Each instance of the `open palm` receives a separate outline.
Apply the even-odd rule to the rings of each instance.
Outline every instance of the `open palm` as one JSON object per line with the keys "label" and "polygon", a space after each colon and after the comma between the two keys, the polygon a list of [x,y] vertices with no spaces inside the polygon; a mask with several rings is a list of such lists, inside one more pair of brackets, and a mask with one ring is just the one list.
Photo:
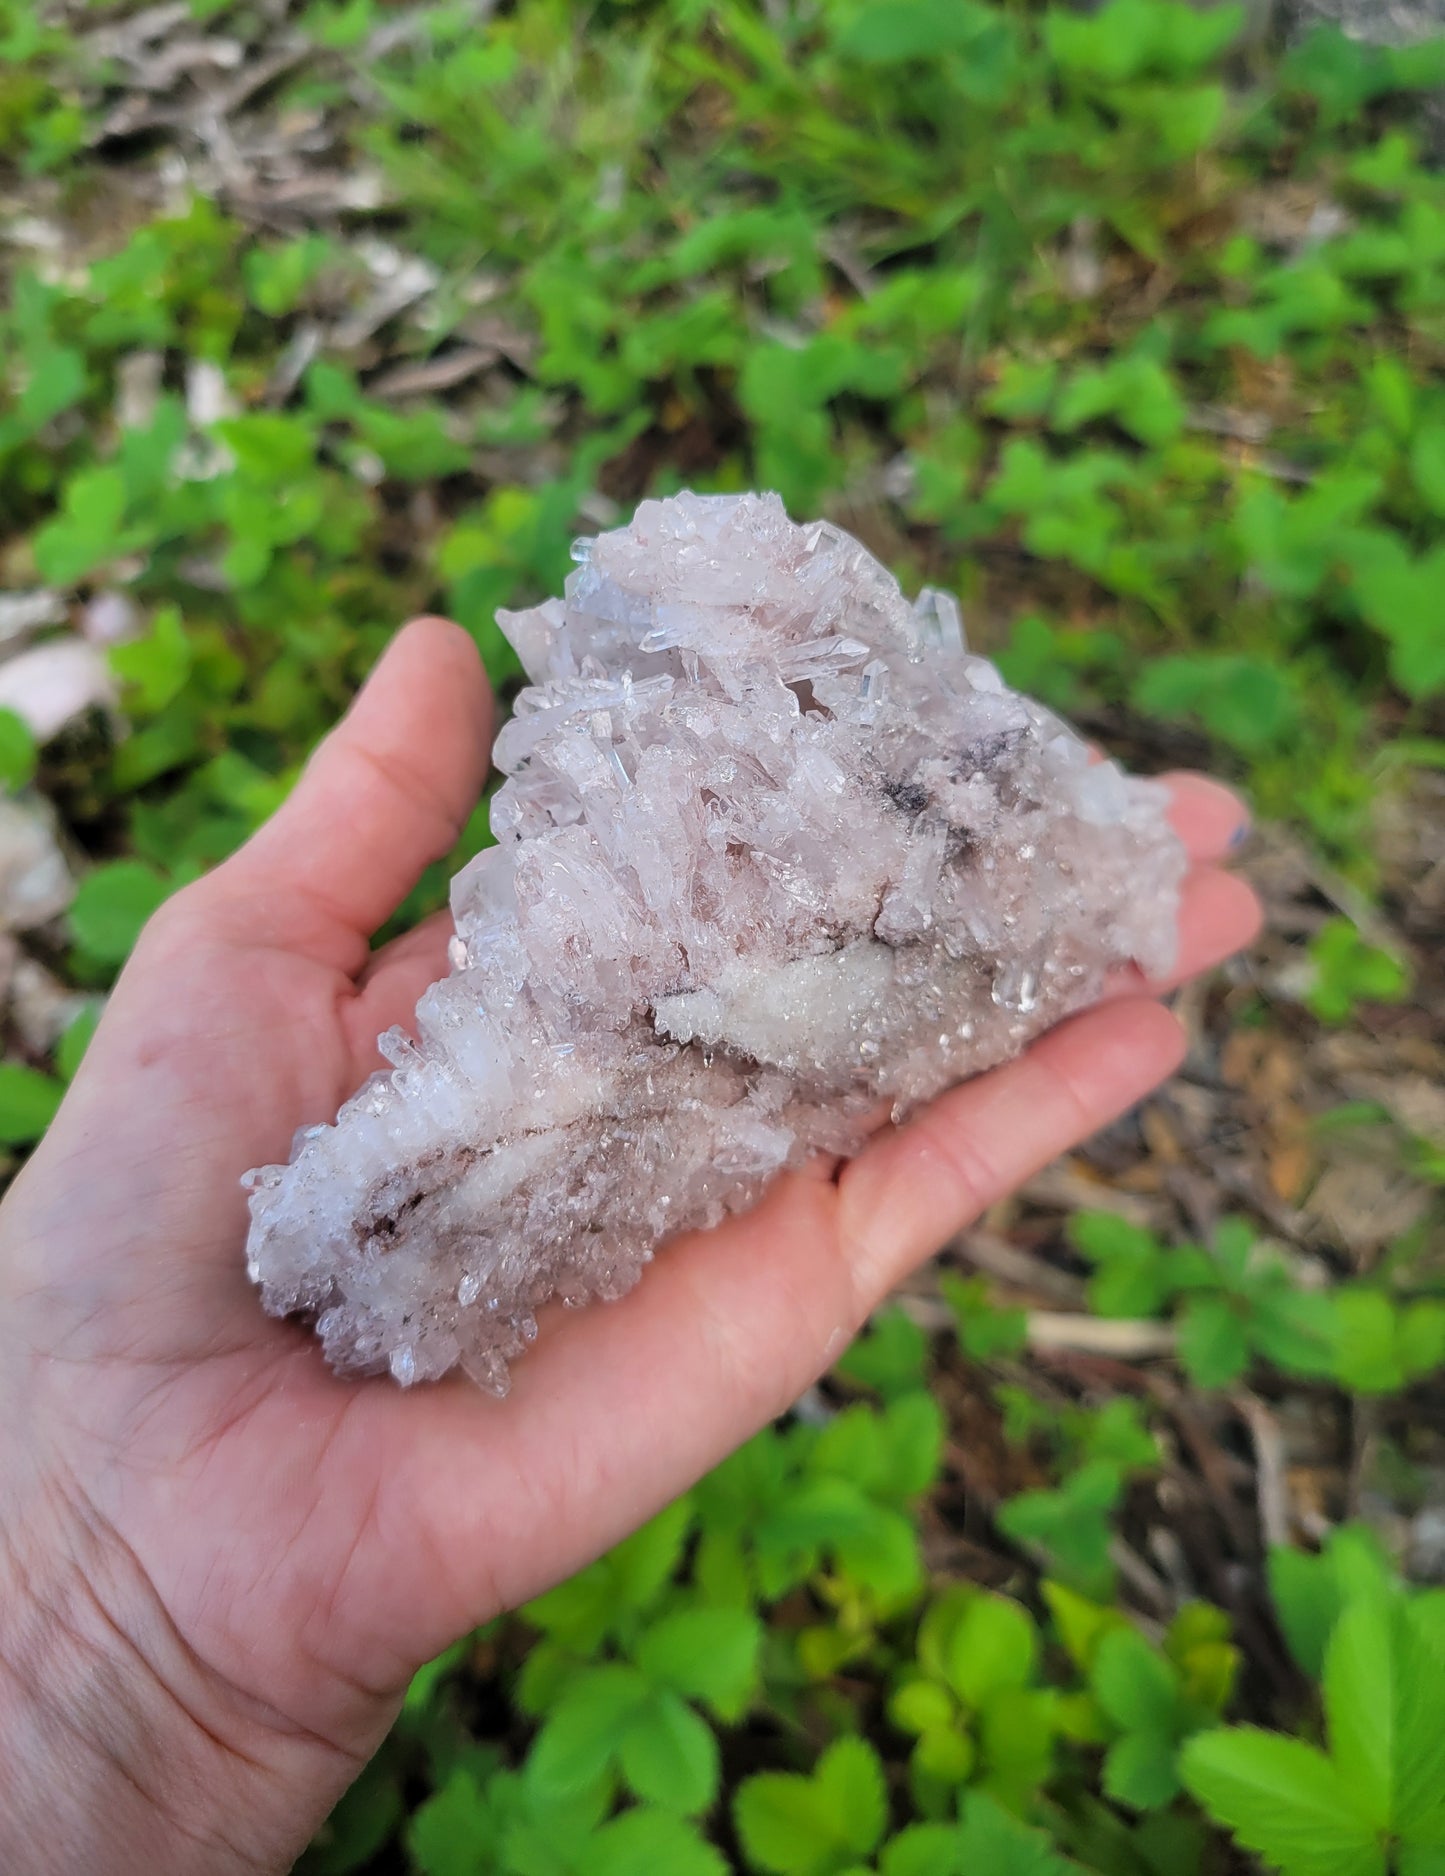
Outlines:
{"label": "open palm", "polygon": [[[472,642],[455,627],[430,619],[407,628],[278,815],[234,858],[170,902],[143,935],[57,1120],[0,1211],[0,1399],[15,1450],[0,1472],[2,1522],[23,1529],[26,1568],[43,1579],[56,1549],[84,1576],[97,1631],[119,1636],[148,1680],[216,1744],[215,1765],[273,1813],[257,1866],[282,1866],[381,1737],[413,1669],[467,1628],[568,1574],[636,1525],[787,1404],[835,1357],[888,1289],[991,1201],[1144,1094],[1177,1064],[1181,1032],[1142,983],[1052,1033],[1019,1061],[944,1097],[902,1130],[886,1130],[851,1165],[781,1178],[758,1210],[671,1248],[624,1303],[550,1321],[500,1404],[459,1379],[410,1391],[331,1376],[306,1329],[266,1319],[243,1271],[243,1169],[285,1156],[295,1127],[326,1119],[378,1062],[373,1042],[444,968],[444,920],[372,953],[370,939],[427,864],[448,851],[483,782],[491,702]],[[1243,815],[1223,789],[1179,778],[1174,813],[1195,860],[1182,919],[1180,976],[1208,966],[1250,938],[1256,914],[1249,891],[1214,866]]]}

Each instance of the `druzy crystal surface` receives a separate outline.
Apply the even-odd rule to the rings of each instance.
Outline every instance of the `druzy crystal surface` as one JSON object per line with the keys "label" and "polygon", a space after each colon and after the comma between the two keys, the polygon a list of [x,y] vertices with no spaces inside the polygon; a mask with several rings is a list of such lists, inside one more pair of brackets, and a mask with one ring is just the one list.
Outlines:
{"label": "druzy crystal surface", "polygon": [[751,1204],[774,1174],[816,1152],[851,1153],[890,1105],[896,1117],[958,1080],[1015,1055],[1032,1036],[1099,995],[1109,972],[1131,960],[1154,972],[1170,964],[1183,859],[1158,784],[1128,777],[965,648],[955,603],[928,589],[913,603],[862,545],[830,524],[793,525],[775,495],[684,496],[643,504],[628,527],[578,543],[565,597],[500,619],[530,678],[496,744],[495,842],[454,879],[451,972],[422,996],[412,1039],[397,1030],[380,1039],[389,1062],[326,1124],[299,1135],[290,1164],[252,1172],[249,1268],[273,1313],[308,1312],[335,1367],[418,1381],[460,1366],[499,1392],[545,1301],[620,1297],[665,1238]]}

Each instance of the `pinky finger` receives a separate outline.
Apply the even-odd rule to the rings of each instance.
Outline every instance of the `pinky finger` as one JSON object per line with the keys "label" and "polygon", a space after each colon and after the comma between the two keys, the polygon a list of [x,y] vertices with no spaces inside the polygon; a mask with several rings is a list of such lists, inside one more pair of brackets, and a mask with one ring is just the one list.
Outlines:
{"label": "pinky finger", "polygon": [[938,1098],[903,1127],[880,1134],[839,1177],[840,1229],[856,1290],[866,1312],[882,1299],[908,1272],[1015,1187],[1139,1101],[1178,1067],[1186,1048],[1181,1026],[1168,1010],[1148,999],[1127,999],[1100,1006],[1052,1030],[1018,1059]]}

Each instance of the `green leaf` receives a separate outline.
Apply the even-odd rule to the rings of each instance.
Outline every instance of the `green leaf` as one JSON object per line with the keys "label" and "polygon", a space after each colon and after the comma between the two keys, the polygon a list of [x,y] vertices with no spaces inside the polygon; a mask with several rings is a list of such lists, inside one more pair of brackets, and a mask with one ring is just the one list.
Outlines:
{"label": "green leaf", "polygon": [[1122,1728],[1168,1735],[1174,1733],[1179,1724],[1179,1678],[1173,1666],[1132,1627],[1115,1628],[1100,1640],[1090,1676],[1091,1687],[1105,1712]]}
{"label": "green leaf", "polygon": [[43,578],[55,586],[70,587],[98,565],[119,555],[124,545],[122,526],[126,503],[126,487],[121,471],[112,465],[84,470],[65,485],[62,514],[41,528],[34,539],[34,558]]}
{"label": "green leaf", "polygon": [[[305,1859],[307,1876],[343,1876],[364,1866],[388,1843],[405,1813],[395,1762],[384,1751],[375,1757],[343,1796],[319,1832]],[[473,1872],[440,1862],[434,1866],[420,1865],[424,1876],[473,1876]]]}
{"label": "green leaf", "polygon": [[1363,1526],[1343,1526],[1331,1534],[1323,1554],[1315,1555],[1293,1549],[1277,1548],[1269,1554],[1268,1569],[1272,1596],[1284,1635],[1297,1662],[1312,1679],[1321,1677],[1328,1637],[1344,1604],[1354,1598],[1376,1598],[1389,1594],[1392,1573],[1376,1536]]}
{"label": "green leaf", "polygon": [[887,1792],[882,1764],[873,1748],[863,1739],[846,1736],[835,1741],[820,1758],[812,1778],[791,1774],[767,1773],[745,1780],[734,1801],[734,1820],[746,1854],[753,1864],[778,1876],[833,1876],[859,1857],[871,1854],[883,1836],[887,1821]]}
{"label": "green leaf", "polygon": [[1018,1352],[1025,1346],[1027,1338],[1027,1312],[1019,1308],[998,1308],[992,1301],[988,1282],[982,1278],[961,1279],[946,1270],[939,1277],[940,1291],[954,1314],[961,1346],[972,1360],[986,1362]]}
{"label": "green leaf", "polygon": [[1222,1388],[1237,1380],[1247,1367],[1249,1356],[1248,1335],[1243,1321],[1227,1296],[1205,1294],[1189,1298],[1178,1324],[1178,1353],[1181,1361],[1195,1385],[1206,1388]]}
{"label": "green leaf", "polygon": [[450,433],[443,412],[429,406],[403,415],[372,405],[365,405],[355,414],[359,436],[379,456],[387,472],[398,479],[420,481],[443,477],[466,469],[472,460],[472,451]]}
{"label": "green leaf", "polygon": [[1335,1320],[1333,1375],[1347,1388],[1358,1393],[1383,1393],[1396,1391],[1421,1374],[1430,1372],[1445,1356],[1445,1309],[1424,1301],[1402,1310],[1386,1293],[1358,1286],[1336,1290],[1331,1299]]}
{"label": "green leaf", "polygon": [[846,1736],[835,1741],[820,1758],[814,1776],[819,1793],[831,1813],[841,1842],[856,1855],[870,1855],[886,1829],[888,1804],[886,1782],[882,1764],[875,1749],[862,1738]]}
{"label": "green leaf", "polygon": [[111,648],[109,664],[128,689],[128,706],[150,716],[159,712],[182,692],[193,670],[193,651],[177,607],[164,607],[154,615],[147,637]]}
{"label": "green leaf", "polygon": [[901,1730],[916,1735],[951,1727],[957,1717],[957,1708],[951,1693],[936,1681],[921,1677],[905,1681],[894,1692],[889,1701],[888,1710],[890,1721]]}
{"label": "green leaf", "polygon": [[528,1760],[528,1778],[535,1786],[566,1791],[590,1784],[606,1770],[618,1749],[624,1731],[652,1697],[647,1682],[635,1668],[622,1664],[608,1664],[584,1670],[567,1685],[537,1736]]}
{"label": "green leaf", "polygon": [[1387,425],[1397,440],[1408,439],[1415,427],[1419,393],[1410,369],[1403,360],[1384,352],[1370,363],[1365,376],[1373,409]]}
{"label": "green leaf", "polygon": [[733,1530],[704,1530],[699,1538],[693,1557],[693,1581],[699,1593],[710,1605],[750,1612],[756,1600],[756,1591],[748,1548],[741,1535]]}
{"label": "green leaf", "polygon": [[663,1510],[609,1553],[607,1560],[611,1570],[615,1593],[629,1608],[640,1611],[650,1607],[672,1577],[693,1520],[692,1503],[685,1495]]}
{"label": "green leaf", "polygon": [[925,1383],[929,1342],[923,1330],[898,1307],[888,1307],[874,1316],[866,1333],[857,1339],[836,1365],[837,1372],[887,1398],[916,1389]]}
{"label": "green leaf", "polygon": [[1132,700],[1138,709],[1167,717],[1196,716],[1214,736],[1250,755],[1257,754],[1279,743],[1298,721],[1299,701],[1289,672],[1273,664],[1241,655],[1207,654],[1156,659],[1146,667],[1133,689]]}
{"label": "green leaf", "polygon": [[1083,1419],[1079,1453],[1084,1462],[1105,1462],[1126,1473],[1135,1473],[1156,1467],[1160,1459],[1158,1443],[1143,1423],[1142,1411],[1137,1402],[1120,1395]]}
{"label": "green leaf", "polygon": [[1168,1735],[1156,1736],[1143,1732],[1129,1732],[1110,1746],[1105,1756],[1102,1779],[1104,1792],[1112,1799],[1140,1811],[1154,1810],[1168,1804],[1178,1793],[1180,1786],[1177,1764],[1178,1745],[1176,1739]]}
{"label": "green leaf", "polygon": [[1167,1252],[1155,1235],[1110,1213],[1079,1213],[1069,1220],[1069,1236],[1074,1245],[1097,1269],[1089,1285],[1088,1300],[1092,1313],[1109,1317],[1132,1318],[1156,1316],[1173,1292],[1173,1279]]}
{"label": "green leaf", "polygon": [[1322,475],[1306,493],[1289,498],[1273,482],[1246,488],[1235,516],[1235,529],[1255,576],[1276,594],[1307,599],[1340,567],[1342,531],[1357,529],[1378,499],[1382,485],[1378,475],[1343,470]]}
{"label": "green leaf", "polygon": [[589,1840],[576,1867],[576,1876],[641,1876],[645,1871],[660,1876],[727,1876],[727,1866],[721,1854],[700,1836],[695,1828],[671,1812],[635,1807],[604,1825]]}
{"label": "green leaf", "polygon": [[1401,1847],[1396,1860],[1394,1876],[1445,1876],[1445,1847],[1406,1844]]}
{"label": "green leaf", "polygon": [[593,1654],[618,1615],[610,1558],[605,1558],[554,1587],[525,1606],[522,1612],[526,1619],[579,1655]]}
{"label": "green leaf", "polygon": [[1104,1638],[1127,1623],[1127,1617],[1118,1609],[1086,1599],[1065,1585],[1046,1580],[1041,1586],[1043,1597],[1053,1617],[1059,1640],[1075,1665],[1087,1672],[1091,1668]]}
{"label": "green leaf", "polygon": [[1424,1377],[1445,1364],[1445,1303],[1423,1299],[1407,1306],[1398,1313],[1396,1325],[1396,1343],[1402,1378],[1405,1384]]}
{"label": "green leaf", "polygon": [[879,1419],[880,1453],[884,1471],[876,1493],[891,1500],[906,1502],[925,1492],[936,1481],[941,1463],[945,1433],[944,1415],[939,1404],[928,1391],[916,1390],[891,1400]]}
{"label": "green leaf", "polygon": [[979,1709],[992,1694],[1002,1688],[1021,1688],[1032,1682],[1037,1666],[1040,1639],[1032,1619],[1020,1604],[1003,1596],[982,1590],[968,1601],[947,1645],[945,1666],[949,1683],[965,1705]]}
{"label": "green leaf", "polygon": [[7,1146],[28,1145],[39,1139],[49,1124],[59,1106],[64,1093],[64,1085],[58,1080],[32,1068],[13,1062],[0,1062],[0,1144]]}
{"label": "green leaf", "polygon": [[1255,1295],[1249,1331],[1260,1354],[1285,1371],[1311,1376],[1331,1374],[1335,1365],[1338,1328],[1334,1299],[1325,1294],[1295,1289],[1287,1281]]}
{"label": "green leaf", "polygon": [[17,414],[24,431],[34,437],[54,418],[78,403],[86,393],[87,379],[84,356],[72,348],[46,345],[38,348],[28,361],[28,379],[18,402]]}
{"label": "green leaf", "polygon": [[1012,1811],[1026,1810],[1052,1775],[1058,1699],[1053,1689],[1026,1689],[1003,1687],[988,1695],[978,1722],[979,1744],[983,1770],[979,1785]]}
{"label": "green leaf", "polygon": [[1344,1610],[1331,1635],[1324,1663],[1323,1694],[1331,1756],[1338,1767],[1342,1784],[1367,1820],[1384,1831],[1392,1820],[1393,1766],[1395,1747],[1396,1697],[1392,1610],[1383,1600],[1356,1601]]}
{"label": "green leaf", "polygon": [[27,723],[11,708],[0,706],[0,786],[12,792],[26,786],[34,779],[38,763],[38,752],[35,739]]}
{"label": "green leaf", "polygon": [[624,1778],[639,1798],[686,1815],[708,1810],[716,1798],[720,1771],[718,1739],[705,1721],[674,1692],[658,1691],[626,1721],[618,1744],[618,1758]]}
{"label": "green leaf", "polygon": [[977,1766],[978,1750],[972,1736],[956,1725],[929,1727],[920,1734],[910,1759],[910,1767],[916,1778],[926,1780],[938,1789],[957,1788],[972,1776]]}
{"label": "green leaf", "polygon": [[1224,1611],[1204,1602],[1183,1604],[1168,1627],[1163,1642],[1165,1657],[1180,1671],[1184,1701],[1217,1716],[1230,1698],[1239,1666],[1239,1653],[1230,1640],[1230,1620]]}
{"label": "green leaf", "polygon": [[920,1591],[923,1574],[916,1522],[883,1505],[868,1505],[867,1513],[829,1545],[839,1572],[867,1591],[879,1608],[900,1608]]}
{"label": "green leaf", "polygon": [[1395,90],[1438,81],[1441,43],[1428,40],[1417,47],[1386,47],[1363,44],[1332,23],[1320,24],[1289,51],[1279,77],[1284,88],[1304,90],[1317,100],[1327,123],[1333,125],[1351,119],[1365,103]]}
{"label": "green leaf", "polygon": [[776,1876],[807,1876],[840,1868],[839,1847],[825,1801],[814,1781],[796,1774],[764,1773],[744,1780],[734,1799],[734,1823],[749,1863]]}
{"label": "green leaf", "polygon": [[832,1546],[867,1526],[877,1509],[857,1486],[845,1478],[825,1476],[806,1478],[771,1507],[755,1536],[761,1549],[792,1549]]}
{"label": "green leaf", "polygon": [[[996,384],[983,398],[983,407],[992,414],[1015,422],[1042,417],[1054,398],[1059,370],[1056,359],[1009,356],[1000,361]],[[1017,442],[1010,445],[1016,470],[1022,481],[1040,487],[1046,473],[1043,453],[1034,444],[1022,448]]]}
{"label": "green leaf", "polygon": [[1422,427],[1415,437],[1410,458],[1412,476],[1423,499],[1435,514],[1445,516],[1445,422]]}
{"label": "green leaf", "polygon": [[144,863],[134,860],[118,860],[96,867],[82,880],[70,909],[70,923],[76,941],[101,964],[119,964],[128,956],[146,922],[174,890],[174,885]]}
{"label": "green leaf", "polygon": [[1445,1589],[1417,1590],[1410,1597],[1407,1619],[1412,1629],[1426,1647],[1432,1657],[1445,1657]]}
{"label": "green leaf", "polygon": [[1175,439],[1183,429],[1187,410],[1169,372],[1155,358],[1125,355],[1103,367],[1078,371],[1062,392],[1053,412],[1053,427],[1067,434],[1101,417],[1108,417],[1143,443],[1159,447]]}
{"label": "green leaf", "polygon": [[249,480],[264,485],[274,498],[278,485],[283,487],[314,468],[318,435],[312,426],[298,417],[269,412],[255,412],[217,422],[215,432],[234,452],[239,473]]}
{"label": "green leaf", "polygon": [[833,1474],[852,1482],[871,1496],[884,1474],[884,1458],[881,1417],[867,1405],[859,1403],[839,1411],[818,1433],[809,1456],[809,1470]]}
{"label": "green leaf", "polygon": [[487,1876],[492,1867],[496,1841],[496,1825],[492,1810],[471,1769],[464,1767],[456,1769],[444,1785],[416,1809],[406,1828],[407,1852],[421,1876]]}
{"label": "green leaf", "polygon": [[483,1794],[496,1816],[498,1856],[486,1866],[485,1876],[494,1876],[498,1867],[521,1876],[570,1876],[606,1816],[612,1811],[617,1793],[610,1775],[567,1791],[541,1785],[532,1777],[530,1763],[519,1773],[492,1770],[483,1783]]}
{"label": "green leaf", "polygon": [[1071,1473],[1057,1490],[1043,1489],[1023,1493],[1001,1505],[996,1518],[1000,1528],[1015,1541],[1040,1544],[1052,1558],[1058,1572],[1090,1595],[1109,1594],[1113,1574],[1109,1556],[1111,1536],[1110,1517],[1123,1494],[1124,1480],[1118,1466],[1096,1460]]}
{"label": "green leaf", "polygon": [[578,1654],[592,1654],[604,1636],[653,1605],[671,1579],[692,1522],[692,1501],[684,1496],[595,1563],[524,1607],[525,1618],[565,1643]]}
{"label": "green leaf", "polygon": [[1392,1825],[1406,1840],[1445,1849],[1445,1598],[1423,1595],[1393,1613],[1396,1689]]}
{"label": "green leaf", "polygon": [[750,1611],[721,1608],[699,1608],[678,1611],[661,1619],[642,1635],[633,1654],[637,1667],[652,1680],[691,1698],[705,1700],[725,1718],[736,1720],[743,1714],[755,1683],[762,1636],[761,1624]]}
{"label": "green leaf", "polygon": [[1184,1747],[1180,1767],[1184,1784],[1212,1816],[1232,1832],[1243,1845],[1281,1867],[1286,1876],[1386,1876],[1386,1859],[1382,1841],[1334,1766],[1320,1751],[1297,1740],[1247,1726],[1198,1734]]}
{"label": "green leaf", "polygon": [[948,52],[963,50],[996,26],[996,16],[986,7],[970,4],[970,0],[874,0],[851,18],[837,36],[838,50],[847,56],[871,64],[887,64],[936,58]]}
{"label": "green leaf", "polygon": [[1389,642],[1391,675],[1407,695],[1423,700],[1445,690],[1445,634],[1440,631],[1439,597],[1445,577],[1445,546],[1414,560],[1397,540],[1391,539],[1394,552],[1374,557],[1355,568],[1354,584],[1360,607],[1367,621]]}
{"label": "green leaf", "polygon": [[1044,1834],[1028,1827],[984,1794],[972,1793],[964,1800],[959,1838],[959,1868],[973,1876],[1050,1876],[1082,1876],[1079,1865],[1057,1854]]}
{"label": "green leaf", "polygon": [[418,1669],[413,1675],[408,1685],[403,1704],[403,1714],[414,1716],[423,1714],[435,1697],[438,1689],[455,1668],[465,1661],[475,1645],[475,1635],[468,1634]]}
{"label": "green leaf", "polygon": [[879,1864],[880,1876],[963,1876],[962,1852],[957,1829],[951,1825],[931,1824],[914,1824],[907,1827],[883,1847]]}
{"label": "green leaf", "polygon": [[331,254],[330,244],[319,236],[309,235],[279,247],[252,247],[242,257],[242,271],[248,295],[255,306],[269,317],[277,318],[291,312],[301,300],[307,288]]}
{"label": "green leaf", "polygon": [[1336,1025],[1351,1020],[1360,1001],[1399,1002],[1408,992],[1411,977],[1406,966],[1392,954],[1368,943],[1349,919],[1331,917],[1311,938],[1308,953],[1314,975],[1305,993],[1305,1001],[1319,1020]]}

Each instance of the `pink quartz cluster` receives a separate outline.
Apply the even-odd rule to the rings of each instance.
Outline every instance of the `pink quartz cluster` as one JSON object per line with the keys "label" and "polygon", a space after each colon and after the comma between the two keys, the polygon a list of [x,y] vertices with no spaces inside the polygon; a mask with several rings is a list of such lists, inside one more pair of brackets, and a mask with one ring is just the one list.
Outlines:
{"label": "pink quartz cluster", "polygon": [[776,495],[683,496],[643,503],[628,527],[578,543],[565,597],[500,619],[530,678],[496,744],[495,843],[454,879],[452,969],[418,1003],[414,1040],[395,1030],[380,1045],[393,1066],[296,1142],[290,1164],[252,1172],[248,1266],[271,1312],[308,1314],[334,1366],[414,1382],[461,1367],[485,1387],[505,1391],[509,1363],[535,1334],[539,1304],[622,1296],[665,1238],[753,1203],[772,1176],[814,1152],[853,1152],[884,1101],[897,1113],[1010,1056],[1057,1019],[1097,998],[1108,974],[1131,959],[1154,971],[1170,964],[1184,859],[1156,783],[1129,778],[965,648],[956,603],[927,589],[913,603],[861,544],[829,523],[792,524]]}

